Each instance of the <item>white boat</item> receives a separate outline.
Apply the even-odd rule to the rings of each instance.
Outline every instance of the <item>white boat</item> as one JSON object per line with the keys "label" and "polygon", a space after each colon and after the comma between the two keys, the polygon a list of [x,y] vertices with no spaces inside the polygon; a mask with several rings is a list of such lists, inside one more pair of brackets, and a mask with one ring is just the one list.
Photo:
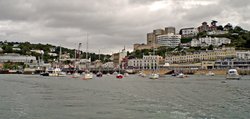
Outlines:
{"label": "white boat", "polygon": [[54,68],[48,70],[49,76],[54,77],[62,77],[66,76],[66,73],[61,71],[61,69],[59,68],[52,69]]}
{"label": "white boat", "polygon": [[214,76],[215,74],[211,71],[210,71],[205,75],[210,76]]}
{"label": "white boat", "polygon": [[117,80],[118,79],[122,79],[124,76],[123,75],[119,73],[119,74],[116,75]]}
{"label": "white boat", "polygon": [[180,73],[175,77],[180,78],[184,78],[188,76],[183,74],[184,73]]}
{"label": "white boat", "polygon": [[159,74],[155,73],[151,73],[153,74],[150,74],[149,78],[152,79],[158,79],[159,78]]}
{"label": "white boat", "polygon": [[229,69],[226,76],[226,79],[235,79],[240,80],[241,77],[238,73],[236,69]]}
{"label": "white boat", "polygon": [[75,72],[74,74],[73,72],[72,78],[77,78],[81,76],[79,73]]}
{"label": "white boat", "polygon": [[92,79],[93,78],[93,74],[90,72],[85,72],[83,75],[83,79],[85,80]]}
{"label": "white boat", "polygon": [[113,72],[113,75],[117,75],[119,73],[117,72]]}
{"label": "white boat", "polygon": [[130,75],[128,73],[124,73],[124,76],[127,77]]}
{"label": "white boat", "polygon": [[144,77],[146,77],[146,74],[142,72],[141,73],[140,71],[139,76]]}
{"label": "white boat", "polygon": [[109,76],[112,74],[108,73],[105,75]]}

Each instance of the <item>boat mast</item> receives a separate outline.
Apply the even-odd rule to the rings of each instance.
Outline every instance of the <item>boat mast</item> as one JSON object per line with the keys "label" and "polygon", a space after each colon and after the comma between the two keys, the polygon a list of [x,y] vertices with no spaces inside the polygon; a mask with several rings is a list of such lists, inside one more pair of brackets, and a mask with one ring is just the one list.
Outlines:
{"label": "boat mast", "polygon": [[87,37],[86,50],[86,59],[88,59],[88,34],[87,32]]}

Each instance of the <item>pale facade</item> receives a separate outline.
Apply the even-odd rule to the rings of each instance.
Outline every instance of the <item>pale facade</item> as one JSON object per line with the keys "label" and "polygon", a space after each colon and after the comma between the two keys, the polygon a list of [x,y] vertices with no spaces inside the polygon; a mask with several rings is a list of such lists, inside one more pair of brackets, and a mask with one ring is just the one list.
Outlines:
{"label": "pale facade", "polygon": [[219,46],[225,44],[229,44],[231,43],[231,39],[225,38],[220,38],[214,37],[216,38],[208,37],[203,37],[205,38],[193,39],[191,42],[191,46],[194,47],[199,47],[197,46],[205,47],[211,45],[215,46]]}
{"label": "pale facade", "polygon": [[181,35],[175,35],[171,33],[172,34],[160,35],[156,37],[157,41],[157,44],[161,46],[174,47],[178,46],[181,42],[180,38],[181,40]]}
{"label": "pale facade", "polygon": [[165,62],[168,63],[188,63],[204,61],[214,61],[220,59],[232,58],[236,57],[236,53],[235,48],[224,48],[220,49],[215,49],[213,50],[200,52],[187,54],[185,55],[180,55],[174,56],[170,55],[166,55]]}
{"label": "pale facade", "polygon": [[198,33],[198,29],[196,28],[184,28],[180,30],[180,34],[181,36],[186,38],[187,37],[193,37],[197,35]]}
{"label": "pale facade", "polygon": [[157,69],[160,64],[160,62],[163,58],[161,56],[155,55],[144,55],[142,59],[129,59],[128,62],[128,66],[129,68],[138,69]]}
{"label": "pale facade", "polygon": [[236,51],[236,58],[239,59],[246,60],[250,60],[250,51]]}

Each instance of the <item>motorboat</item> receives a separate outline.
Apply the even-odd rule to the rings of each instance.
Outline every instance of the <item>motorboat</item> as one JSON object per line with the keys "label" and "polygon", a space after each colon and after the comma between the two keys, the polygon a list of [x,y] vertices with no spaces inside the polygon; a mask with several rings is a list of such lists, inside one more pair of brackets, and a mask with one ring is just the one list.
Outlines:
{"label": "motorboat", "polygon": [[[48,71],[48,76],[55,77],[62,77],[66,76],[66,73],[61,71],[61,69],[59,68],[52,68],[47,71],[47,73]],[[45,76],[47,75],[47,74],[42,75]]]}
{"label": "motorboat", "polygon": [[189,76],[182,74],[184,73],[180,73],[175,77],[180,78],[185,78]]}
{"label": "motorboat", "polygon": [[85,80],[92,79],[93,78],[93,74],[90,72],[85,72],[83,75],[83,79]]}
{"label": "motorboat", "polygon": [[118,74],[117,73],[116,78],[121,79],[123,78],[123,75],[122,74]]}
{"label": "motorboat", "polygon": [[39,75],[44,76],[49,76],[49,72],[43,72]]}
{"label": "motorboat", "polygon": [[151,73],[153,74],[150,74],[149,78],[152,79],[158,79],[159,78],[159,74],[155,73]]}
{"label": "motorboat", "polygon": [[81,76],[78,72],[74,72],[76,73],[73,73],[72,78],[77,78]]}
{"label": "motorboat", "polygon": [[124,73],[124,76],[127,77],[130,75],[128,73]]}
{"label": "motorboat", "polygon": [[238,73],[236,69],[229,69],[226,76],[226,79],[235,79],[240,80],[241,77]]}
{"label": "motorboat", "polygon": [[211,71],[210,71],[205,75],[210,76],[214,76],[215,74]]}
{"label": "motorboat", "polygon": [[144,77],[146,77],[146,74],[142,72],[141,73],[140,71],[139,76]]}

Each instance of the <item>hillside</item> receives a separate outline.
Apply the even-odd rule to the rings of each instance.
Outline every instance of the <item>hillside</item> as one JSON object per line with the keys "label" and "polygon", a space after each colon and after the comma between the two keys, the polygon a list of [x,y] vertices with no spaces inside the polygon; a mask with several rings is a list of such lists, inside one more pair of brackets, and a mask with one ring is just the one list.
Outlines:
{"label": "hillside", "polygon": [[[49,62],[55,60],[56,60],[60,57],[58,56],[52,56],[48,54],[50,53],[54,53],[59,54],[60,50],[60,46],[54,46],[50,44],[32,44],[29,42],[14,42],[0,41],[0,46],[3,50],[2,53],[17,53],[23,55],[27,55],[36,56],[37,60],[39,58],[41,58],[41,54],[35,52],[31,52],[31,50],[43,50],[44,52],[43,58],[45,62]],[[61,47],[62,53],[69,53],[71,58],[74,58],[75,56],[75,49],[70,49],[63,47]],[[109,55],[100,54],[100,60],[104,61],[102,62],[107,62],[111,56]],[[99,54],[91,53],[88,54],[92,61],[99,59]],[[81,55],[80,56],[81,58],[85,58],[86,57],[86,53],[81,51]]]}

